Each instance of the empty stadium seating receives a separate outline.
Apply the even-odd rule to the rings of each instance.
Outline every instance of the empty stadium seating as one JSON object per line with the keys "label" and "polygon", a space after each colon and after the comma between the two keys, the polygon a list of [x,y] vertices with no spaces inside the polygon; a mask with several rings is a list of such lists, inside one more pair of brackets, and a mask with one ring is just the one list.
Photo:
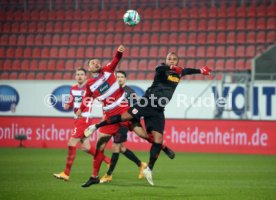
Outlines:
{"label": "empty stadium seating", "polygon": [[[215,1],[217,4],[207,5],[203,4],[198,7],[198,3],[191,1],[185,4],[181,4],[177,1],[171,1],[171,5],[166,1],[158,1],[160,4],[158,8],[147,1],[141,1],[141,5],[136,5],[142,19],[139,25],[132,27],[125,26],[121,19],[125,4],[117,9],[115,0],[112,0],[106,9],[100,10],[95,7],[88,10],[89,6],[80,10],[75,10],[70,7],[63,7],[61,3],[53,5],[56,10],[48,10],[36,3],[31,5],[33,9],[23,11],[16,5],[8,1],[4,2],[2,6],[7,6],[6,11],[1,12],[0,25],[1,34],[0,39],[0,67],[1,79],[72,79],[75,68],[84,66],[88,58],[99,57],[106,61],[111,59],[114,52],[119,44],[125,44],[127,50],[119,68],[130,72],[129,79],[148,79],[153,77],[154,66],[158,64],[157,60],[164,59],[168,51],[172,50],[178,53],[182,63],[187,67],[199,67],[206,64],[214,69],[230,71],[237,70],[250,70],[251,59],[259,53],[259,49],[263,49],[276,42],[276,8],[275,4],[265,1],[254,1],[250,4],[237,4],[233,1]],[[87,4],[86,0],[81,0],[85,5]]]}

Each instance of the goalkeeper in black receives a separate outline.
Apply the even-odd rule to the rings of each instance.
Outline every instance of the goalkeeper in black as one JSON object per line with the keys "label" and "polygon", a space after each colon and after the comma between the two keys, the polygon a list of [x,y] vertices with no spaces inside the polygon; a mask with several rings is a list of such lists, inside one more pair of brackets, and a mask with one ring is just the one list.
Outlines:
{"label": "goalkeeper in black", "polygon": [[97,129],[101,127],[106,125],[118,123],[124,121],[128,121],[134,119],[140,120],[141,117],[144,117],[145,124],[147,132],[152,134],[154,143],[153,141],[150,151],[150,156],[148,164],[148,168],[144,169],[143,173],[150,185],[154,185],[152,177],[152,170],[162,148],[163,136],[165,125],[165,120],[164,111],[165,107],[170,101],[177,86],[180,81],[181,77],[192,74],[196,74],[211,75],[211,70],[206,66],[199,69],[186,68],[182,68],[177,66],[178,62],[178,56],[173,52],[169,52],[166,58],[166,62],[161,64],[156,67],[155,72],[154,80],[152,84],[146,91],[143,97],[139,99],[135,105],[131,107],[128,111],[120,115],[115,115],[108,119],[97,124],[91,125],[87,130],[91,132],[91,134]]}

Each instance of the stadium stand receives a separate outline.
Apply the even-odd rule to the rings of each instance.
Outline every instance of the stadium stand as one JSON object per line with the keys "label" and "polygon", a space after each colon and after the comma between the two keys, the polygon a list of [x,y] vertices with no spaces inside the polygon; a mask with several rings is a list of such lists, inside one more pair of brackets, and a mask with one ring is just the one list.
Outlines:
{"label": "stadium stand", "polygon": [[153,1],[142,0],[138,5],[134,0],[131,8],[137,9],[141,16],[141,23],[134,27],[124,25],[121,18],[125,10],[129,8],[128,4],[112,0],[103,7],[102,0],[94,1],[93,8],[89,0],[79,0],[77,5],[71,1],[55,0],[50,10],[48,1],[25,1],[28,3],[14,3],[17,1],[1,1],[0,28],[1,32],[0,47],[0,67],[1,79],[71,79],[75,68],[85,64],[87,59],[94,57],[98,57],[108,61],[119,44],[125,44],[127,51],[120,67],[130,73],[130,78],[137,79],[148,79],[152,77],[157,60],[164,59],[167,51],[174,49],[179,55],[184,66],[191,67],[207,64],[212,68],[218,70],[251,70],[251,58],[258,55],[260,49],[267,48],[276,42],[276,6],[274,1],[264,0],[245,1],[215,0],[211,5],[209,1]]}

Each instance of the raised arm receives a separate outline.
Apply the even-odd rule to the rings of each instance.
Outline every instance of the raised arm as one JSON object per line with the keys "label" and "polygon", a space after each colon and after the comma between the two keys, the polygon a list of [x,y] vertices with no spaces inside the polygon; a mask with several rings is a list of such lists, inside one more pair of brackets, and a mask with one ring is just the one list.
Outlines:
{"label": "raised arm", "polygon": [[180,75],[182,76],[194,74],[197,74],[210,75],[212,70],[206,66],[203,67],[199,69],[188,68],[184,68],[184,69],[180,67],[176,66],[171,66],[171,69],[175,71]]}
{"label": "raised arm", "polygon": [[125,49],[123,45],[120,45],[118,48],[116,53],[112,61],[106,65],[103,69],[105,71],[114,72],[117,66],[117,65],[121,59],[124,51]]}

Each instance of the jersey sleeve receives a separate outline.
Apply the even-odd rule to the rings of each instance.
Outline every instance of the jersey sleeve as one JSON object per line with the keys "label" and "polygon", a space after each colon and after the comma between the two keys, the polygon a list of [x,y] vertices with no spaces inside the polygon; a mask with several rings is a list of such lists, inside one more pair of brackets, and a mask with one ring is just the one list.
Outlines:
{"label": "jersey sleeve", "polygon": [[114,57],[113,56],[113,60],[104,67],[103,66],[103,71],[114,72],[117,66],[117,65],[121,59],[123,54],[122,53],[117,51]]}
{"label": "jersey sleeve", "polygon": [[[86,89],[85,94],[82,99],[82,102],[80,106],[80,110],[82,111],[87,107],[87,103],[91,102],[91,98],[93,98],[92,96],[93,94],[91,90],[90,89],[89,84],[86,84]],[[89,98],[90,100],[87,99]]]}
{"label": "jersey sleeve", "polygon": [[71,86],[69,97],[69,99],[67,103],[69,105],[69,109],[73,108],[74,102],[74,97],[72,93],[72,88]]}
{"label": "jersey sleeve", "polygon": [[182,75],[181,73],[182,76],[194,74],[200,74],[201,73],[199,69],[187,68],[186,68],[182,70]]}

